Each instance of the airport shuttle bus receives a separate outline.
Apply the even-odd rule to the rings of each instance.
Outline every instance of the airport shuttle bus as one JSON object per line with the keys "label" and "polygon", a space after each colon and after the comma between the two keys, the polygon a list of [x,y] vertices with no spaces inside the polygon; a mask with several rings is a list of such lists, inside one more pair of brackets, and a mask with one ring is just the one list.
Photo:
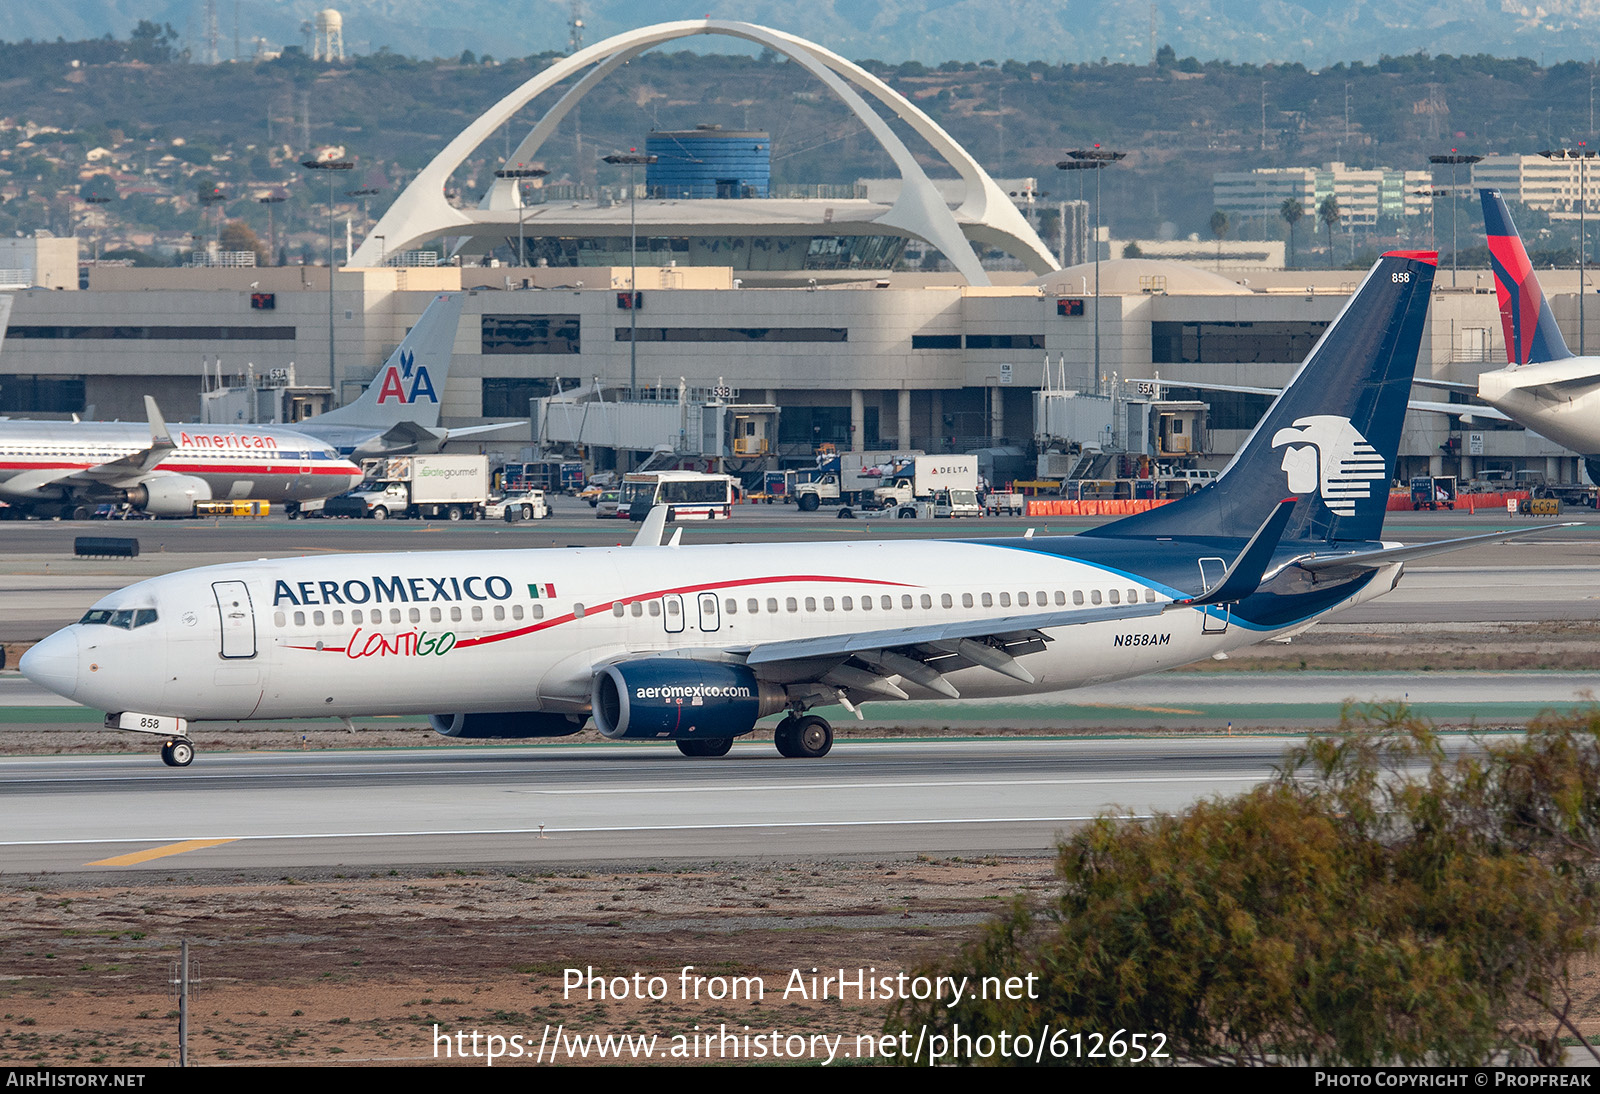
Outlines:
{"label": "airport shuttle bus", "polygon": [[629,474],[624,477],[619,504],[628,510],[632,521],[643,521],[653,506],[664,505],[668,507],[667,521],[730,519],[737,486],[731,476],[687,471],[661,471]]}

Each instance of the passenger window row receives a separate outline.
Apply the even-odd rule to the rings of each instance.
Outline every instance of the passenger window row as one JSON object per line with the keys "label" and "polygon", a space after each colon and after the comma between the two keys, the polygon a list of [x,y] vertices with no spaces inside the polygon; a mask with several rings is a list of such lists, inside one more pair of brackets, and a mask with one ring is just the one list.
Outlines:
{"label": "passenger window row", "polygon": [[[355,625],[383,625],[463,623],[522,621],[530,614],[533,621],[545,618],[545,607],[495,604],[486,611],[484,606],[370,609],[293,611],[294,627],[337,625]],[[742,610],[738,599],[730,597],[723,600],[723,610],[727,615],[797,613],[803,610],[809,613],[895,611],[897,604],[896,596],[884,595],[747,598]],[[1062,589],[1037,591],[959,593],[960,608],[1032,608],[1067,607],[1069,594]],[[1156,590],[1132,588],[1073,590],[1069,596],[1072,606],[1156,603]],[[155,612],[135,612],[89,612],[80,623],[106,623],[127,628],[155,621]],[[663,613],[663,599],[612,603],[613,617],[660,617]],[[898,607],[902,611],[935,609],[934,593],[898,595]],[[938,609],[955,609],[957,594],[937,593]],[[679,600],[666,599],[665,613],[676,618],[682,611]],[[288,614],[279,610],[273,614],[275,627],[289,626]],[[583,605],[574,605],[576,617],[584,617]]]}
{"label": "passenger window row", "polygon": [[[481,623],[487,619],[495,622],[522,621],[529,616],[523,605],[495,604],[486,611],[482,605],[474,605],[464,610],[461,606],[452,606],[447,610],[438,606],[426,608],[352,609],[348,612],[348,623],[354,625],[369,625],[440,624]],[[297,627],[334,625],[346,626],[347,611],[335,609],[327,612],[321,610],[292,612],[293,625]],[[287,613],[278,610],[274,615],[274,626],[281,628],[289,625]],[[536,604],[531,607],[531,619],[538,620],[544,618],[544,607]]]}

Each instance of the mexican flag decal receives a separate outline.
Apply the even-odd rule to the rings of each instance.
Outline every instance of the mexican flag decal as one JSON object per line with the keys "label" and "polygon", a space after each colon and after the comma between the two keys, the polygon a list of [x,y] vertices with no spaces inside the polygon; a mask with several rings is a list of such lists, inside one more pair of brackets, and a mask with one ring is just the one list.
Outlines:
{"label": "mexican flag decal", "polygon": [[555,598],[557,594],[554,584],[538,584],[530,583],[528,586],[529,594],[533,599],[550,598]]}

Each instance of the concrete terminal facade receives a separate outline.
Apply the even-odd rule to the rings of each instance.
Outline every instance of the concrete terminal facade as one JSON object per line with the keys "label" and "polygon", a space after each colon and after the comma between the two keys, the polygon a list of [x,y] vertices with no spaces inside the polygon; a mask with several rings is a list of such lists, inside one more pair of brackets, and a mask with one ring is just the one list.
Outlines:
{"label": "concrete terminal facade", "polygon": [[[331,387],[340,403],[355,398],[437,290],[477,289],[464,310],[441,411],[446,425],[526,418],[528,400],[577,383],[627,386],[630,324],[612,283],[627,284],[624,269],[388,268],[338,270],[333,293],[334,373],[329,377],[329,299],[326,268],[250,270],[92,270],[89,290],[17,292],[0,356],[0,414],[141,419],[143,394],[155,394],[170,420],[195,419],[206,375],[293,367],[299,383]],[[640,270],[638,376],[641,387],[732,387],[735,399],[781,406],[778,453],[799,462],[822,440],[847,448],[917,447],[932,451],[980,447],[999,437],[1026,445],[1034,434],[1030,394],[1044,383],[1045,360],[1075,388],[1091,390],[1095,355],[1093,267],[1077,267],[1014,284],[976,287],[909,273],[849,287],[736,288],[732,270]],[[1212,404],[1208,465],[1221,466],[1265,407],[1266,397],[1184,391],[1184,381],[1262,387],[1282,386],[1360,279],[1360,272],[1260,271],[1229,276],[1169,262],[1117,259],[1101,264],[1099,355],[1102,386],[1158,375],[1178,398],[1203,398]],[[1487,468],[1538,471],[1563,482],[1577,480],[1575,455],[1521,429],[1413,412],[1403,441],[1401,473],[1471,474]],[[1504,363],[1503,336],[1488,272],[1461,271],[1458,290],[1436,287],[1418,375],[1464,383]],[[1575,276],[1542,273],[1558,319],[1577,349]],[[489,449],[510,459],[532,437],[512,430]],[[1440,392],[1417,389],[1416,397],[1442,400]]]}

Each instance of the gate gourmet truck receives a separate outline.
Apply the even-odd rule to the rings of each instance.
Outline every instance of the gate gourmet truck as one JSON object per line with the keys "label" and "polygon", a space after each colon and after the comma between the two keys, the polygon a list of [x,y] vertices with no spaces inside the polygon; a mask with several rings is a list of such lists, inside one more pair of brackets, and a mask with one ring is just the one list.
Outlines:
{"label": "gate gourmet truck", "polygon": [[482,455],[419,455],[392,457],[363,461],[365,480],[362,487],[328,503],[324,511],[330,516],[357,516],[379,520],[395,518],[467,520],[482,518],[489,495],[488,458]]}

